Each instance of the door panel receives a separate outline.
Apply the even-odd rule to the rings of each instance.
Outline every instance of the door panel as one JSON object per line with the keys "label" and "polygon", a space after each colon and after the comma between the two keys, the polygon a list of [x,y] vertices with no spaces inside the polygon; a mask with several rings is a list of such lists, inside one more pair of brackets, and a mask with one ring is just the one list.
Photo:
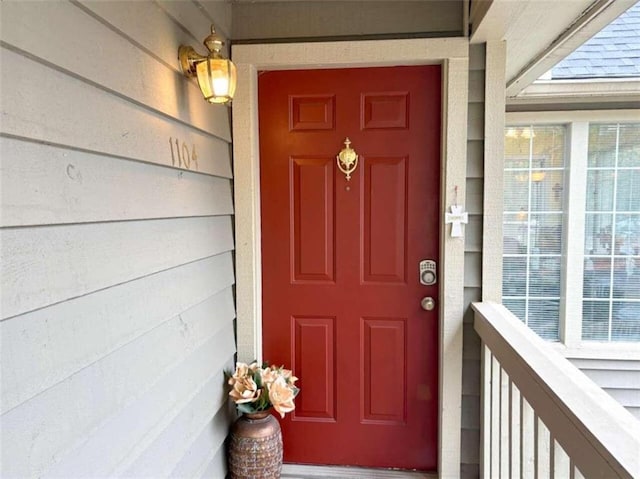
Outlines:
{"label": "door panel", "polygon": [[334,422],[336,406],[335,389],[335,367],[334,363],[335,353],[335,318],[294,318],[293,355],[293,362],[300,371],[304,371],[315,379],[307,382],[308,390],[305,396],[299,396],[296,400],[296,418],[308,421]]}
{"label": "door panel", "polygon": [[[291,365],[300,380],[301,393],[296,400],[296,410],[282,421],[285,461],[290,462],[433,470],[437,469],[438,310],[426,312],[419,307],[422,296],[437,296],[437,286],[419,285],[419,260],[438,259],[438,229],[440,161],[440,66],[363,69],[268,72],[259,74],[259,96],[262,244],[263,356],[273,363]],[[335,159],[348,136],[360,159],[350,181],[337,169]]]}
{"label": "door panel", "polygon": [[363,423],[404,425],[406,421],[406,385],[405,381],[406,351],[406,318],[400,318],[388,319],[384,318],[362,318],[362,350],[361,365],[363,372],[361,377],[362,419]]}
{"label": "door panel", "polygon": [[365,158],[363,162],[365,181],[363,195],[363,210],[362,214],[363,224],[363,280],[367,282],[388,283],[404,283],[406,279],[406,269],[407,204],[406,191],[407,175],[406,158]]}
{"label": "door panel", "polygon": [[294,265],[293,282],[308,281],[334,281],[334,266],[335,262],[334,253],[334,216],[333,212],[334,186],[333,159],[292,158],[293,169],[291,187],[293,214],[291,231],[293,235],[291,243],[293,249],[291,253]]}

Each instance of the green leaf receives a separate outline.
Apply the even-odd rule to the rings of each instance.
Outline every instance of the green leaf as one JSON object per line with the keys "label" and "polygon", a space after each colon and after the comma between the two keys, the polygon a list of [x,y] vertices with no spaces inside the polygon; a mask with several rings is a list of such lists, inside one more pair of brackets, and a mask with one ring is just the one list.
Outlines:
{"label": "green leaf", "polygon": [[237,408],[239,412],[246,413],[251,413],[255,412],[255,410],[253,406],[248,403],[244,403],[240,404],[237,404]]}

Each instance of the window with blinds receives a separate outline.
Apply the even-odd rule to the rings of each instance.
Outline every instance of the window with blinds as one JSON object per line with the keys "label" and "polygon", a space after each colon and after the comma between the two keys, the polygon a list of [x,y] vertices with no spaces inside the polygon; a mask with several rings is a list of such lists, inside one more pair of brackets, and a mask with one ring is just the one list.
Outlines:
{"label": "window with blinds", "polygon": [[505,130],[504,192],[503,221],[503,304],[544,339],[559,340],[560,298],[562,275],[561,260],[563,240],[563,192],[566,149],[566,127],[562,125],[526,126],[508,126]]}
{"label": "window with blinds", "polygon": [[640,124],[590,124],[589,132],[585,226],[582,336],[584,340],[624,341],[640,341]]}

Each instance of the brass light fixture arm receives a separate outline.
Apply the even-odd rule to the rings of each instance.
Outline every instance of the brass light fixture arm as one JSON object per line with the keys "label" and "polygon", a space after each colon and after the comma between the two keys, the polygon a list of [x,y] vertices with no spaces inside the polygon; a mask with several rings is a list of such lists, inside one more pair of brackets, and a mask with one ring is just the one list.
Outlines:
{"label": "brass light fixture arm", "polygon": [[[182,71],[185,76],[190,78],[196,76],[196,65],[201,62],[207,60],[208,55],[199,55],[192,46],[180,45],[178,55]],[[211,27],[211,34],[204,39],[203,43],[208,50],[210,55],[213,54],[214,58],[221,57],[220,52],[222,50],[224,43],[221,37],[216,33],[213,24]]]}

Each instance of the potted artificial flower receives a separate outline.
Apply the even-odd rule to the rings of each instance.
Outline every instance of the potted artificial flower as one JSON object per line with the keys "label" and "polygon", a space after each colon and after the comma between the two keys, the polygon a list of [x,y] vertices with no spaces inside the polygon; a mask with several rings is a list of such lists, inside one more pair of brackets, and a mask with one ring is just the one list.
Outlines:
{"label": "potted artificial flower", "polygon": [[252,478],[279,478],[282,464],[282,438],[279,423],[271,414],[271,409],[275,409],[282,417],[295,409],[294,399],[300,391],[295,385],[297,379],[290,370],[265,364],[260,367],[256,361],[250,364],[237,362],[235,372],[228,378],[228,383],[231,387],[229,394],[241,415],[231,428],[229,451],[229,470],[231,479]]}

